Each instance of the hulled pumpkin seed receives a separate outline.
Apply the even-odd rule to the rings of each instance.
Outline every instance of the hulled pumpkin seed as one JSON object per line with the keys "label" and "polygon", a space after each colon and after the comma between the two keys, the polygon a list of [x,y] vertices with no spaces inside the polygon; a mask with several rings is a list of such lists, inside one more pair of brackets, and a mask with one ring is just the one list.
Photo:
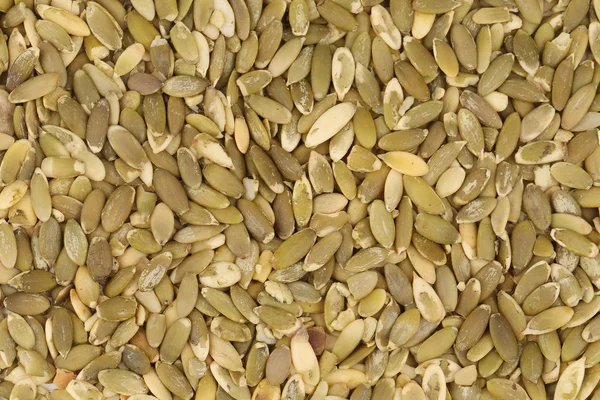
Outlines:
{"label": "hulled pumpkin seed", "polygon": [[[134,400],[300,398],[330,399],[407,398],[580,398],[591,397],[597,382],[599,287],[599,177],[597,76],[593,66],[599,58],[599,23],[586,15],[599,4],[585,0],[543,5],[533,0],[473,2],[448,0],[320,1],[132,0],[129,8],[116,0],[31,2],[0,1],[6,37],[0,37],[0,73],[6,73],[0,96],[0,298],[8,313],[0,322],[0,370],[6,370],[0,393],[5,398],[94,399],[123,396]],[[42,385],[52,380],[58,388],[50,392]]]}

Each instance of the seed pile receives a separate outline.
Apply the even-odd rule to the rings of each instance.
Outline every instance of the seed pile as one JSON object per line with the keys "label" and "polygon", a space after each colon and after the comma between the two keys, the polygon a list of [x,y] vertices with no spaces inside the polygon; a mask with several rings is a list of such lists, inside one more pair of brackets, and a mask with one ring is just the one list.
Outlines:
{"label": "seed pile", "polygon": [[12,400],[280,400],[335,400],[600,399],[600,216],[600,65],[600,1],[578,0],[191,0],[0,0],[0,159],[0,397]]}

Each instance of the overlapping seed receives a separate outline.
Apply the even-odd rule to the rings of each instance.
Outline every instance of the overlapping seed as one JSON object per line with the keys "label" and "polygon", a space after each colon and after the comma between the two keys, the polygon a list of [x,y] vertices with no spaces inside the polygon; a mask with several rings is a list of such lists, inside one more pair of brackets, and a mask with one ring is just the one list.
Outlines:
{"label": "overlapping seed", "polygon": [[583,0],[564,1],[342,0],[309,1],[171,0],[22,1],[0,1],[0,74],[4,75],[0,99],[0,397],[10,399],[254,400],[265,399],[582,399],[599,397],[600,327],[600,185],[599,4]]}

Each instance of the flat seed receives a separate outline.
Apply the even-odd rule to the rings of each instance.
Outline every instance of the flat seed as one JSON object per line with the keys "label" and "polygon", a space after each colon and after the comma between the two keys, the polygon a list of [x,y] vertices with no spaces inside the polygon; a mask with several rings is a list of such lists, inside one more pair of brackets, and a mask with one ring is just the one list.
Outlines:
{"label": "flat seed", "polygon": [[131,395],[147,393],[148,389],[142,378],[138,375],[130,371],[115,369],[108,369],[99,372],[98,377],[100,383],[114,392],[127,395]]}
{"label": "flat seed", "polygon": [[394,24],[390,13],[383,7],[379,5],[375,5],[371,11],[371,24],[376,32],[386,43],[391,49],[398,50],[401,45],[401,34]]}
{"label": "flat seed", "polygon": [[567,102],[563,111],[563,116],[561,120],[561,127],[564,129],[571,129],[578,123],[579,123],[589,108],[594,96],[596,85],[592,83],[582,87],[571,96]]}
{"label": "flat seed", "polygon": [[450,33],[453,47],[459,62],[462,66],[468,70],[474,70],[477,65],[477,50],[473,38],[471,34],[464,25],[456,24],[452,26]]}
{"label": "flat seed", "polygon": [[109,321],[123,321],[134,315],[137,304],[135,299],[122,297],[113,297],[115,298],[108,299],[98,305],[98,316]]}
{"label": "flat seed", "polygon": [[52,72],[28,79],[16,87],[11,93],[8,98],[11,103],[23,103],[43,97],[53,91],[57,86],[59,77],[57,73]]}
{"label": "flat seed", "polygon": [[23,317],[17,314],[12,313],[8,315],[7,329],[10,335],[17,345],[25,348],[30,349],[34,347],[35,343],[35,337],[34,333],[32,329],[27,322]]}
{"label": "flat seed", "polygon": [[439,330],[422,343],[418,350],[416,358],[418,362],[426,361],[440,356],[452,346],[456,338],[458,330],[456,327],[449,327]]}
{"label": "flat seed", "polygon": [[434,78],[438,74],[438,69],[434,58],[424,46],[419,42],[410,37],[404,37],[404,47],[408,58],[420,74],[428,81]]}
{"label": "flat seed", "polygon": [[76,399],[86,398],[97,399],[102,399],[102,394],[95,386],[88,382],[80,380],[73,380],[69,382],[66,388],[67,393],[72,397]]}
{"label": "flat seed", "polygon": [[184,399],[190,399],[193,395],[193,391],[186,378],[180,370],[173,366],[165,363],[157,363],[156,368],[156,372],[162,383],[172,393]]}
{"label": "flat seed", "polygon": [[585,373],[585,357],[583,357],[568,366],[558,380],[557,387],[556,396],[566,398],[574,393],[578,392],[582,385]]}
{"label": "flat seed", "polygon": [[555,113],[555,109],[547,103],[531,111],[523,118],[521,128],[521,134],[520,139],[526,142],[534,139],[540,135],[549,125],[554,117]]}
{"label": "flat seed", "polygon": [[7,309],[20,315],[35,315],[42,314],[50,308],[50,302],[47,297],[39,294],[33,294],[21,292],[17,292],[7,296],[4,300],[4,305]]}
{"label": "flat seed", "polygon": [[86,23],[79,17],[65,10],[55,7],[44,5],[40,5],[36,10],[41,17],[56,23],[65,29],[69,34],[77,36],[89,36],[90,31]]}
{"label": "flat seed", "polygon": [[440,68],[447,76],[454,77],[458,75],[459,69],[459,64],[455,53],[451,46],[445,42],[439,39],[433,39],[433,52],[435,60]]}
{"label": "flat seed", "polygon": [[316,243],[306,256],[303,268],[307,271],[313,271],[318,269],[325,265],[330,260],[341,245],[343,239],[341,233],[337,232],[332,232]]}
{"label": "flat seed", "polygon": [[247,100],[249,104],[259,116],[270,120],[276,123],[285,124],[291,122],[291,113],[283,106],[275,101],[263,96],[255,95],[251,95]]}
{"label": "flat seed", "polygon": [[429,168],[425,162],[419,157],[407,152],[397,151],[386,153],[380,157],[389,167],[403,174],[413,176],[421,176],[425,175],[429,172]]}
{"label": "flat seed", "polygon": [[356,105],[349,103],[341,103],[324,112],[315,122],[310,129],[306,141],[306,147],[314,147],[328,140],[341,130],[353,117],[356,109]]}
{"label": "flat seed", "polygon": [[518,353],[517,342],[513,332],[507,320],[500,314],[493,314],[490,318],[490,334],[495,347],[501,357],[507,362],[516,362],[518,359]]}
{"label": "flat seed", "polygon": [[577,254],[586,257],[595,257],[598,253],[598,247],[590,241],[584,236],[574,231],[567,229],[558,228],[551,231],[551,235],[560,245]]}
{"label": "flat seed", "polygon": [[464,223],[477,222],[490,215],[496,206],[497,202],[496,198],[478,198],[465,205],[461,210],[457,216],[457,222]]}
{"label": "flat seed", "polygon": [[166,331],[160,349],[160,353],[161,361],[171,364],[180,356],[184,346],[186,343],[191,331],[191,322],[185,318],[181,318],[173,323]]}
{"label": "flat seed", "polygon": [[402,130],[418,128],[434,120],[438,117],[442,110],[443,105],[441,101],[430,101],[418,105],[410,109],[400,120],[396,128]]}
{"label": "flat seed", "polygon": [[111,193],[103,207],[101,218],[103,228],[108,232],[114,232],[123,224],[128,217],[134,202],[135,190],[129,186],[121,186]]}
{"label": "flat seed", "polygon": [[30,270],[15,276],[8,281],[10,285],[18,289],[27,293],[42,293],[53,288],[56,282],[52,282],[53,278],[52,274],[46,271]]}
{"label": "flat seed", "polygon": [[143,45],[139,43],[135,43],[126,48],[117,61],[115,65],[115,73],[121,76],[126,74],[132,70],[142,59],[144,55],[145,51]]}
{"label": "flat seed", "polygon": [[110,50],[116,49],[122,47],[122,30],[113,17],[106,9],[96,2],[92,2],[86,5],[86,21],[92,34],[105,46]]}
{"label": "flat seed", "polygon": [[301,260],[308,252],[315,242],[316,236],[315,232],[309,228],[301,231],[292,236],[282,243],[282,244],[276,251],[272,262],[275,269],[284,269]]}
{"label": "flat seed", "polygon": [[528,322],[525,332],[527,334],[529,333],[539,335],[553,331],[566,324],[570,320],[574,313],[571,308],[563,306],[553,307],[547,310],[541,312]]}
{"label": "flat seed", "polygon": [[468,350],[476,344],[482,337],[487,327],[490,316],[490,307],[487,305],[480,305],[468,315],[459,330],[455,345],[459,350],[464,351]]}
{"label": "flat seed", "polygon": [[194,97],[204,92],[208,85],[208,82],[204,79],[191,76],[175,76],[167,79],[162,87],[163,92],[173,97],[180,98]]}
{"label": "flat seed", "polygon": [[432,188],[423,179],[416,177],[405,176],[404,177],[404,187],[409,198],[419,207],[428,213],[437,214],[442,214],[444,207],[443,203]]}
{"label": "flat seed", "polygon": [[458,6],[457,2],[451,1],[435,1],[428,0],[416,2],[413,6],[415,10],[425,13],[442,14],[452,10]]}
{"label": "flat seed", "polygon": [[434,323],[441,321],[445,314],[444,306],[438,296],[430,285],[422,279],[415,275],[413,278],[413,291],[417,307],[421,313],[422,316],[426,321]]}
{"label": "flat seed", "polygon": [[348,11],[341,6],[336,3],[332,1],[326,1],[317,8],[320,14],[326,21],[345,31],[353,31],[357,27],[357,23],[353,15]]}
{"label": "flat seed", "polygon": [[389,251],[385,249],[376,247],[361,250],[348,260],[344,268],[350,272],[360,272],[375,268],[380,266],[384,263]]}
{"label": "flat seed", "polygon": [[369,220],[370,220],[370,228],[376,240],[383,246],[387,248],[391,247],[394,241],[395,235],[394,221],[391,215],[387,210],[383,201],[377,200],[371,204]]}
{"label": "flat seed", "polygon": [[423,213],[418,215],[415,220],[415,227],[417,231],[428,239],[441,244],[451,244],[458,243],[460,236],[457,230],[449,223],[440,217]]}

